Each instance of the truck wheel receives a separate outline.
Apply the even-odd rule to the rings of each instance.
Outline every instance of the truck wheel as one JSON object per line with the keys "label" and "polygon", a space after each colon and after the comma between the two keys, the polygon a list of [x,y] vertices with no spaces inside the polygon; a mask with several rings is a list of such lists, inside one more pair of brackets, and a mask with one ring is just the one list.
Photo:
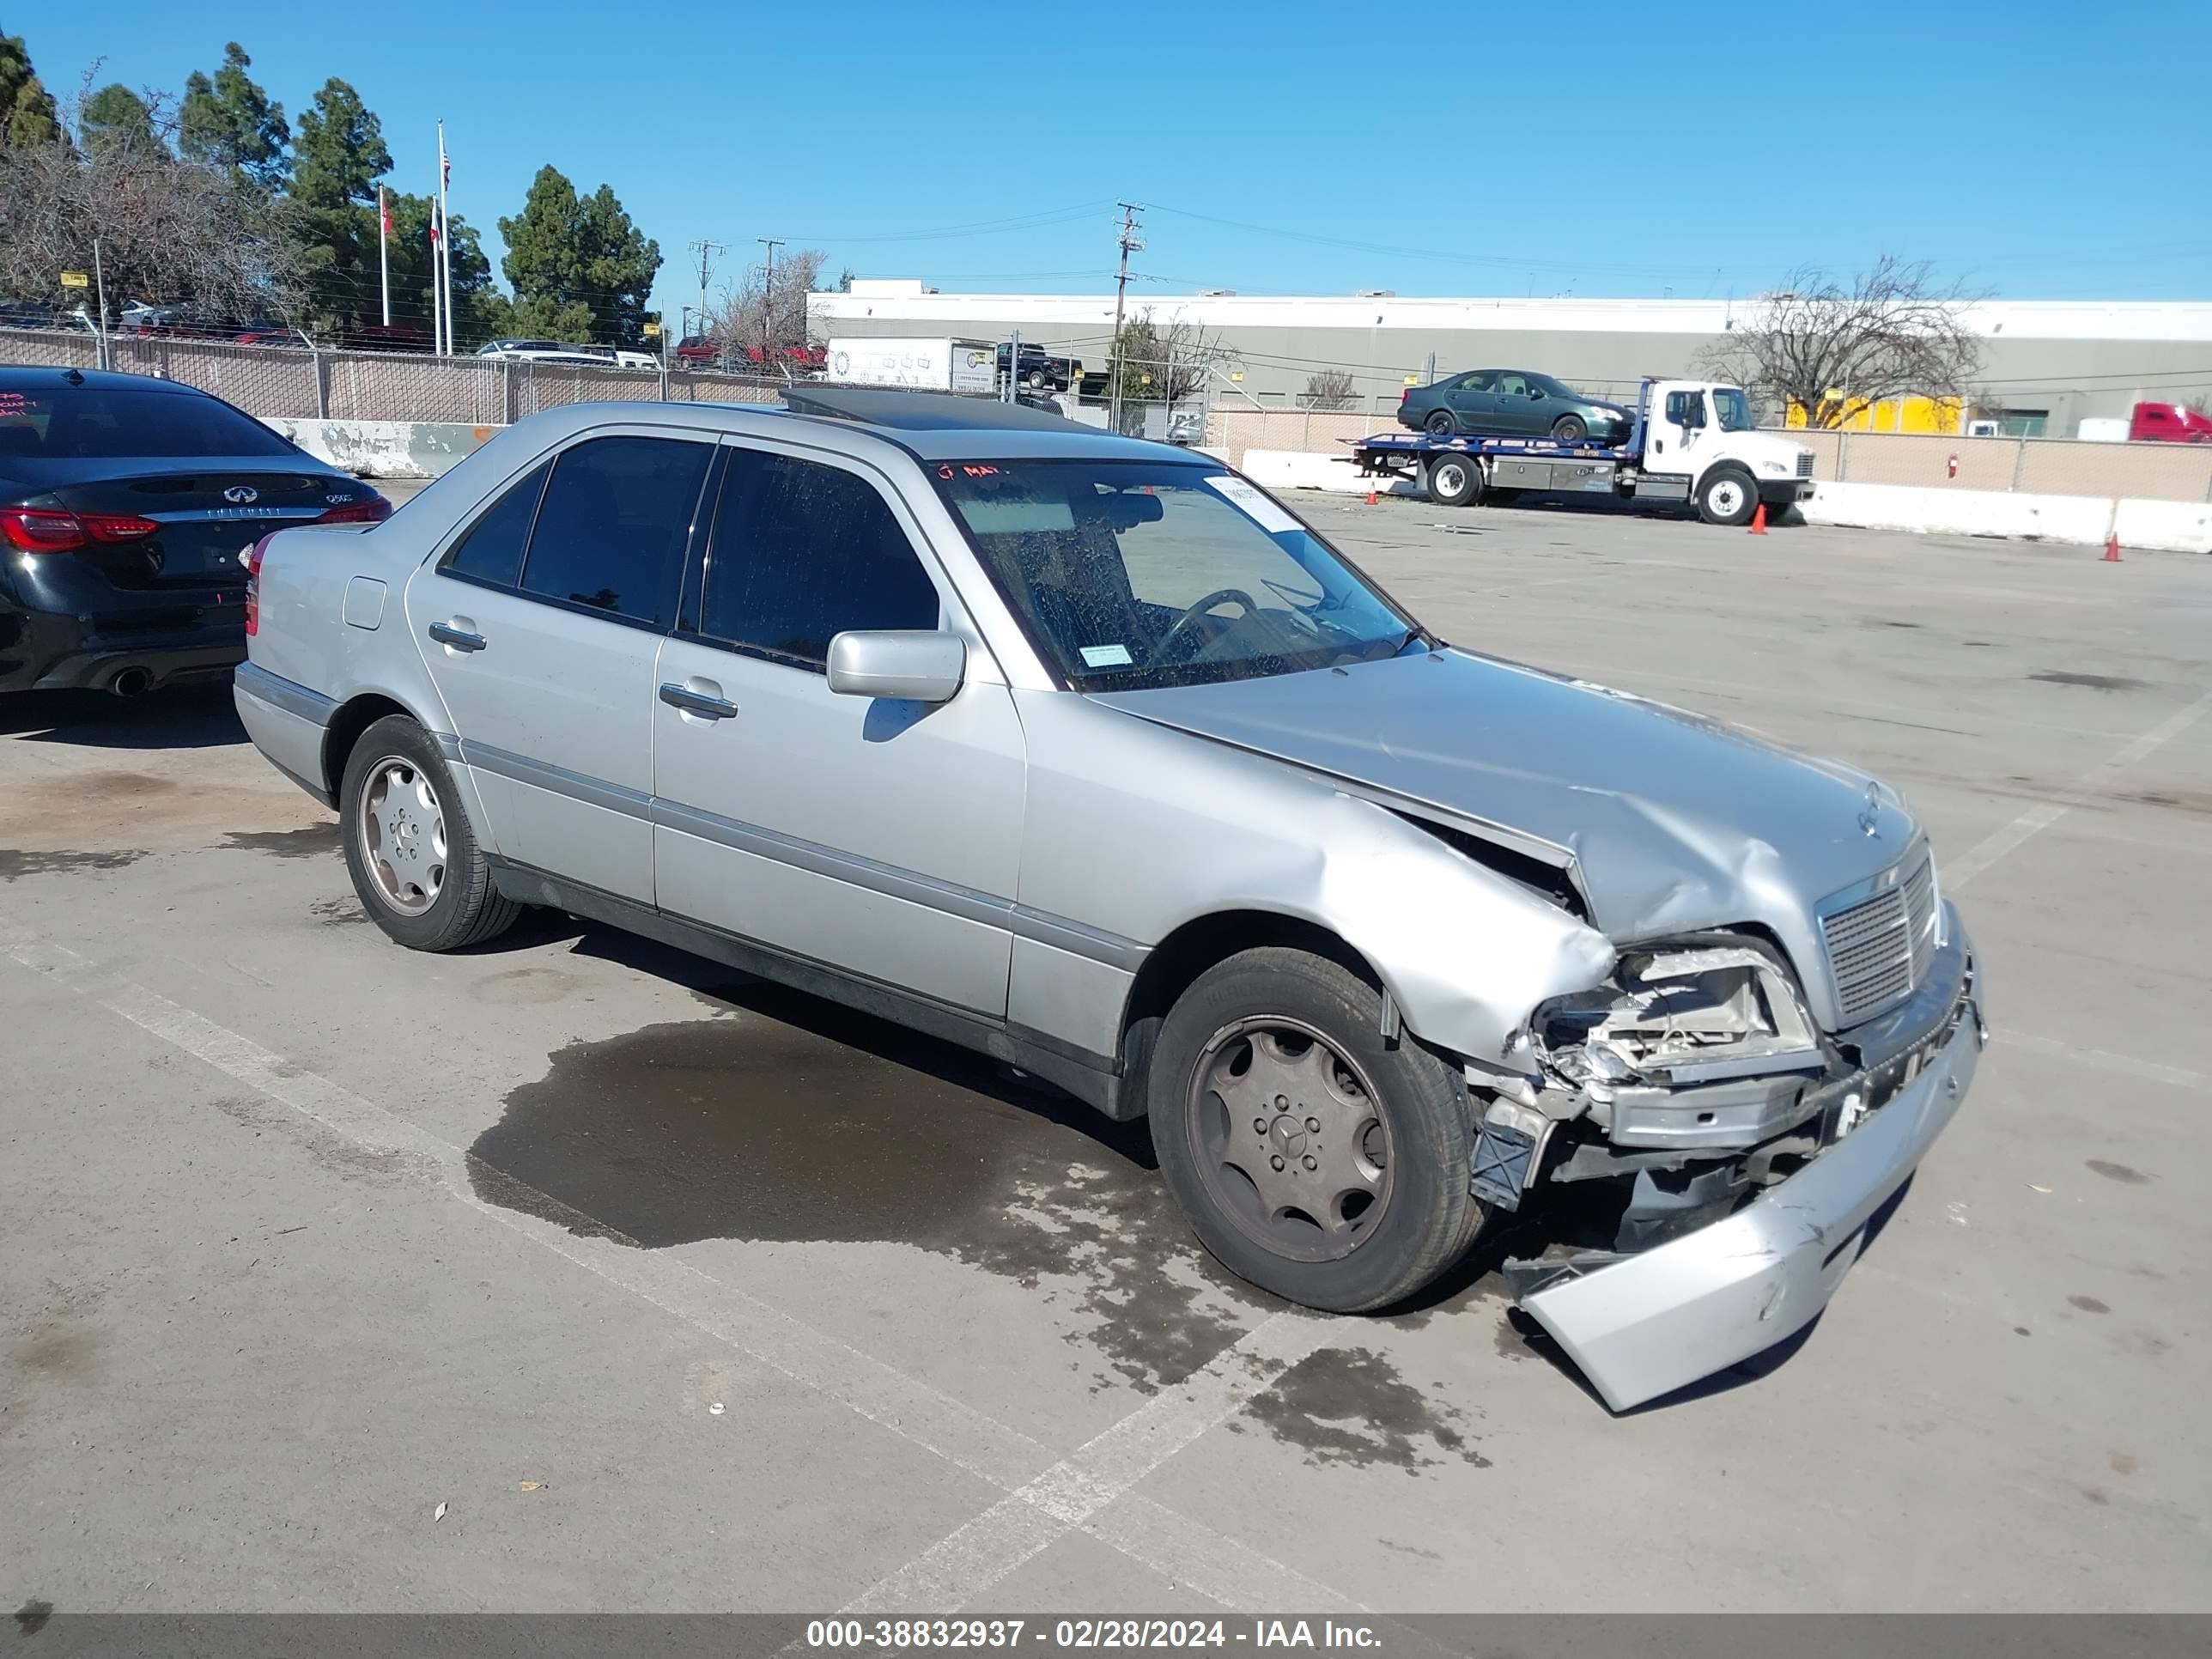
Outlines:
{"label": "truck wheel", "polygon": [[364,732],[347,757],[338,799],[341,836],[349,875],[363,908],[389,937],[410,949],[442,952],[486,941],[509,928],[524,907],[497,892],[452,775],[428,735],[411,719],[395,714],[377,720]]}
{"label": "truck wheel", "polygon": [[1709,524],[1732,526],[1746,524],[1751,520],[1758,504],[1757,486],[1749,474],[1738,467],[1723,465],[1710,471],[1697,486],[1696,504],[1700,516]]}
{"label": "truck wheel", "polygon": [[1551,430],[1552,438],[1562,442],[1581,442],[1587,435],[1587,425],[1581,417],[1567,414],[1555,422]]}
{"label": "truck wheel", "polygon": [[1426,469],[1428,495],[1435,503],[1452,507],[1472,505],[1481,496],[1482,477],[1479,462],[1470,456],[1457,453],[1448,453],[1431,457]]}
{"label": "truck wheel", "polygon": [[1381,1036],[1382,997],[1365,980],[1338,963],[1293,949],[1270,947],[1247,951],[1207,970],[1178,1000],[1163,1024],[1150,1070],[1150,1115],[1162,1174],[1200,1241],[1224,1266],[1252,1283],[1303,1305],[1339,1313],[1387,1308],[1418,1292],[1463,1255],[1486,1217],[1468,1192],[1472,1137],[1467,1091],[1459,1073],[1409,1036],[1390,1043]]}
{"label": "truck wheel", "polygon": [[1454,416],[1447,410],[1439,409],[1431,411],[1424,422],[1425,429],[1432,435],[1449,437],[1455,433],[1456,424]]}
{"label": "truck wheel", "polygon": [[1042,389],[1045,383],[1045,375],[1042,370],[1032,369],[1026,374],[1026,383],[1032,389]]}

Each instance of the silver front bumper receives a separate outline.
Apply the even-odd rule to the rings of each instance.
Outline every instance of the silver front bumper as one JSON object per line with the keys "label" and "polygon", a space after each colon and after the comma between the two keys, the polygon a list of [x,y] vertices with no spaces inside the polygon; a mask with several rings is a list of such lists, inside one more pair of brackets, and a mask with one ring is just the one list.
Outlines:
{"label": "silver front bumper", "polygon": [[1676,1241],[1531,1293],[1521,1304],[1573,1359],[1610,1408],[1623,1411],[1747,1358],[1800,1330],[1821,1311],[1858,1254],[1866,1222],[1900,1186],[1951,1118],[1971,1085],[1985,1037],[1971,989],[1948,1038],[1923,1061],[1917,1075],[1846,1137],[1734,1214]]}

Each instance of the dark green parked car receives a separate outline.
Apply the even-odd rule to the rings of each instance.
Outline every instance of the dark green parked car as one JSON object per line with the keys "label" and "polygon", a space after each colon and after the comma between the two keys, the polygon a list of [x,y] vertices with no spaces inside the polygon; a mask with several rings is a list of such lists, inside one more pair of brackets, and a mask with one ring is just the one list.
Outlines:
{"label": "dark green parked car", "polygon": [[1469,435],[1547,438],[1613,445],[1626,441],[1632,426],[1632,415],[1618,405],[1587,398],[1548,375],[1525,370],[1481,369],[1460,373],[1405,392],[1397,416],[1401,425],[1443,437]]}

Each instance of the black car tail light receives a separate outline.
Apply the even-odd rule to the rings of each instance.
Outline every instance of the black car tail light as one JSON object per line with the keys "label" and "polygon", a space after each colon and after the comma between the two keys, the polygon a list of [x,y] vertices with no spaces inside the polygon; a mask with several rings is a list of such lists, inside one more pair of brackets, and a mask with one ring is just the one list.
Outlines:
{"label": "black car tail light", "polygon": [[393,511],[392,501],[372,491],[361,499],[331,507],[318,521],[321,523],[380,522],[389,518]]}
{"label": "black car tail light", "polygon": [[60,509],[0,507],[0,536],[9,546],[25,552],[60,552],[75,550],[92,543],[109,544],[135,542],[156,533],[161,526],[157,522],[134,515],[80,514]]}

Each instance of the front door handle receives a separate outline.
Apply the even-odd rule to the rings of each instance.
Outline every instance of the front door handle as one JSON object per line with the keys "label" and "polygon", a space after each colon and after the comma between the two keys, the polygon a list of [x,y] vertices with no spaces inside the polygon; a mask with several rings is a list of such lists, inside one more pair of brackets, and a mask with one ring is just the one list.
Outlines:
{"label": "front door handle", "polygon": [[433,623],[426,630],[431,639],[460,651],[472,653],[485,648],[487,641],[482,635],[463,629],[452,623]]}
{"label": "front door handle", "polygon": [[691,690],[684,685],[673,683],[662,683],[658,693],[662,701],[681,710],[712,720],[730,718],[740,712],[733,702]]}

